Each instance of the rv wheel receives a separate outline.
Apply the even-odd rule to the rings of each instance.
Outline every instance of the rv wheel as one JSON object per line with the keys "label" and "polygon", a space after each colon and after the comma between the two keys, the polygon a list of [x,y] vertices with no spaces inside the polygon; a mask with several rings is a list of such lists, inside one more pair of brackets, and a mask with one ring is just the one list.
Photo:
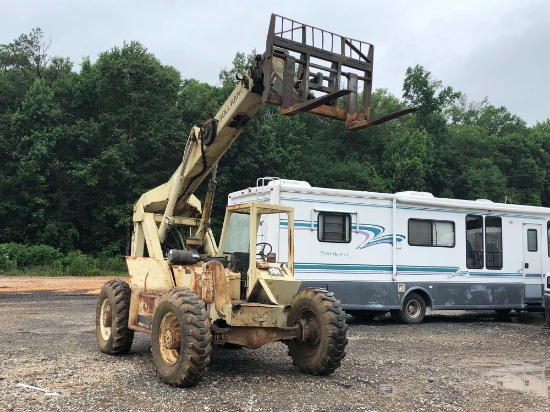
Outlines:
{"label": "rv wheel", "polygon": [[550,327],[550,308],[548,307],[546,307],[545,310],[545,322],[547,327]]}
{"label": "rv wheel", "polygon": [[397,316],[401,323],[408,324],[416,324],[421,323],[425,316],[426,310],[426,304],[421,296],[413,292],[412,292],[407,295],[403,304],[403,308],[397,312]]}
{"label": "rv wheel", "polygon": [[96,308],[96,338],[101,351],[113,355],[126,354],[130,349],[133,341],[134,331],[128,328],[130,301],[130,286],[125,282],[116,280],[112,280],[104,284],[98,296]]}
{"label": "rv wheel", "polygon": [[210,358],[211,344],[210,322],[205,303],[191,290],[184,288],[177,288],[166,293],[161,299],[153,317],[151,339],[151,344],[154,363],[158,373],[163,381],[173,386],[182,387],[190,387],[198,384],[206,372]]}
{"label": "rv wheel", "polygon": [[288,352],[296,366],[304,373],[315,375],[327,375],[333,373],[339,366],[345,355],[345,348],[348,341],[346,337],[347,327],[345,320],[345,314],[342,310],[339,301],[334,298],[334,294],[323,289],[307,288],[295,295],[291,304],[292,308],[289,313],[288,322],[289,327],[300,323],[304,332],[304,339],[297,338],[288,342]]}

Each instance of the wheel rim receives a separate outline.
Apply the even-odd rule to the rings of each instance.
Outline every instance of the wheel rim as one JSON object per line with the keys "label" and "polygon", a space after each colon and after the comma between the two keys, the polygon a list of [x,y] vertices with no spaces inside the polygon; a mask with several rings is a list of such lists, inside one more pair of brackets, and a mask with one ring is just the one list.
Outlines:
{"label": "wheel rim", "polygon": [[419,316],[421,312],[421,306],[419,302],[415,300],[410,300],[407,304],[406,310],[408,315],[412,318],[415,318]]}
{"label": "wheel rim", "polygon": [[175,365],[179,358],[181,347],[181,339],[179,323],[175,314],[171,312],[167,312],[163,317],[160,324],[159,342],[160,354],[163,362],[169,366]]}
{"label": "wheel rim", "polygon": [[100,311],[100,323],[99,321],[101,336],[105,341],[109,340],[111,334],[112,318],[112,314],[111,305],[109,299],[105,298],[102,303]]}
{"label": "wheel rim", "polygon": [[304,329],[305,339],[298,342],[298,347],[302,355],[306,357],[311,357],[316,353],[319,347],[321,339],[321,326],[318,318],[316,314],[308,308],[304,308],[296,315],[296,323],[300,323]]}

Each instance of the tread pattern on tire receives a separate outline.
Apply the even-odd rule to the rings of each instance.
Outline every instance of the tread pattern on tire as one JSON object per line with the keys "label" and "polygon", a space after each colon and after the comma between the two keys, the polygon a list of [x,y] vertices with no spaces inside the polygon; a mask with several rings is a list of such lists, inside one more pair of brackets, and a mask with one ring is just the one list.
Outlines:
{"label": "tread pattern on tire", "polygon": [[[100,347],[103,352],[114,355],[120,355],[128,353],[132,345],[134,336],[134,331],[128,328],[129,315],[130,309],[130,299],[131,291],[129,286],[126,282],[119,280],[112,280],[105,283],[101,291],[99,296],[106,294],[110,301],[113,314],[111,329],[111,336],[105,347]],[[98,299],[98,306],[102,304],[103,299]],[[96,328],[98,327],[97,324],[100,320],[96,318]],[[109,289],[113,296],[109,296]]]}
{"label": "tread pattern on tire", "polygon": [[[199,383],[207,371],[207,367],[210,361],[211,343],[210,321],[205,303],[192,290],[185,288],[174,288],[160,298],[157,310],[164,302],[171,302],[175,307],[184,323],[180,328],[187,333],[182,334],[182,339],[186,344],[181,346],[185,353],[180,353],[180,359],[176,364],[175,373],[168,377],[159,368],[158,362],[164,363],[162,359],[155,359],[156,354],[153,349],[153,354],[158,373],[166,383],[178,387],[192,387]],[[158,339],[158,331],[153,330],[152,339]],[[153,319],[153,329],[157,323]]]}
{"label": "tread pattern on tire", "polygon": [[[326,326],[327,338],[326,348],[321,348],[324,352],[319,360],[311,364],[305,364],[296,358],[300,356],[299,349],[295,346],[293,341],[289,341],[289,354],[293,360],[293,364],[299,368],[302,372],[313,375],[328,375],[333,373],[340,365],[346,354],[345,349],[348,342],[346,335],[348,327],[345,321],[345,313],[341,308],[341,302],[335,298],[333,293],[321,288],[306,288],[301,291],[295,296],[294,301],[298,301],[301,299],[308,299],[318,307],[320,313],[320,317],[319,321]],[[295,319],[289,319],[292,323]]]}

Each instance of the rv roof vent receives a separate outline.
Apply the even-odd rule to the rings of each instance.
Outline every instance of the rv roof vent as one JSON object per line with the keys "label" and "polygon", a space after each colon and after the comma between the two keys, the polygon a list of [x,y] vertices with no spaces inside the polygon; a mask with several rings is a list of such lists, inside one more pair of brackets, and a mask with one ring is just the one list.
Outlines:
{"label": "rv roof vent", "polygon": [[268,183],[268,185],[279,184],[287,186],[294,186],[307,187],[311,187],[311,186],[308,182],[304,181],[286,179],[282,179],[279,181],[273,181]]}
{"label": "rv roof vent", "polygon": [[488,199],[478,199],[475,201],[479,202],[484,203],[494,203],[494,202]]}
{"label": "rv roof vent", "polygon": [[430,198],[434,198],[434,196],[433,194],[428,192],[410,191],[404,191],[402,192],[397,192],[396,195],[409,196],[419,197]]}

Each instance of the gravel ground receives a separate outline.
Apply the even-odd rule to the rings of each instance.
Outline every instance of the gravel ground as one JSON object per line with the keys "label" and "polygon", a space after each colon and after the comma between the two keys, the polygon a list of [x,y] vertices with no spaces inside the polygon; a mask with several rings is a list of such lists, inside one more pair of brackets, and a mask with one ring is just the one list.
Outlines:
{"label": "gravel ground", "polygon": [[420,325],[397,325],[388,316],[365,323],[356,323],[350,316],[347,355],[341,368],[329,377],[313,377],[299,373],[292,365],[283,344],[275,343],[256,350],[213,350],[208,374],[198,386],[190,389],[176,389],[163,384],[157,376],[153,366],[149,336],[137,333],[130,354],[117,358],[99,352],[94,336],[95,296],[87,293],[97,289],[97,285],[83,285],[75,281],[77,293],[64,288],[63,292],[7,287],[9,279],[0,277],[0,411],[71,411],[76,410],[113,411],[172,410],[185,409],[191,411],[543,411],[550,411],[549,391],[550,387],[550,330],[543,326],[541,314],[520,313],[504,318],[495,318],[491,312],[434,312]]}

